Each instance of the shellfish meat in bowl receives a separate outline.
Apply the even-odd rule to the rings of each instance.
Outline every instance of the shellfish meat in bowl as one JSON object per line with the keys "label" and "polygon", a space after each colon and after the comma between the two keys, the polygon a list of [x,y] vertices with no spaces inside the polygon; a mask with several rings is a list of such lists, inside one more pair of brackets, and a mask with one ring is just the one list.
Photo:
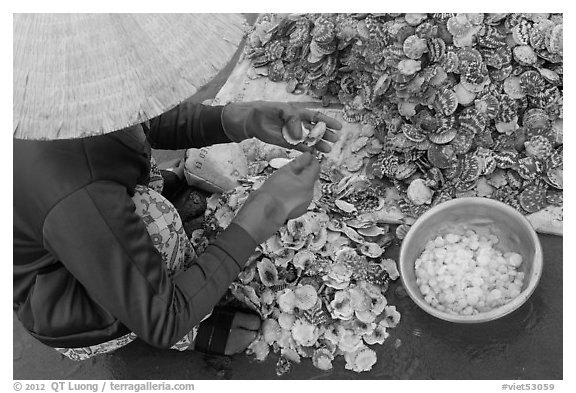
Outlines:
{"label": "shellfish meat in bowl", "polygon": [[543,265],[543,257],[539,238],[527,219],[513,208],[503,203],[486,198],[470,197],[451,200],[435,206],[420,217],[409,230],[401,245],[399,264],[402,282],[411,299],[426,312],[438,318],[455,323],[477,323],[491,321],[502,317],[519,308],[533,294],[541,276]]}

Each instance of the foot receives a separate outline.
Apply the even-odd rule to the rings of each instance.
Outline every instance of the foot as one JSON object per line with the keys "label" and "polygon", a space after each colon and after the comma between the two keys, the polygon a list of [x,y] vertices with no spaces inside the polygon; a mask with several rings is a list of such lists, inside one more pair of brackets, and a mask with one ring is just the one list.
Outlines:
{"label": "foot", "polygon": [[181,180],[184,179],[184,172],[185,160],[183,159],[178,158],[176,159],[171,160],[158,164],[158,168],[162,170],[165,170],[170,171],[176,174]]}
{"label": "foot", "polygon": [[[261,324],[261,321],[259,317],[253,314],[245,313],[238,311],[233,317],[229,333],[226,344],[224,355],[231,355],[243,352],[256,338]],[[194,344],[189,349],[194,351]]]}

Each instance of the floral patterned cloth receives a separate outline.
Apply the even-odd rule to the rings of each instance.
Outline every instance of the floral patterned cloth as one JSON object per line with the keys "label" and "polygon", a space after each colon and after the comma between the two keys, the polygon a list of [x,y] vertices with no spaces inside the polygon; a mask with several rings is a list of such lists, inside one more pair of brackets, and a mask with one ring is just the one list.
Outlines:
{"label": "floral patterned cloth", "polygon": [[[172,276],[177,273],[188,268],[196,257],[195,251],[186,235],[179,215],[172,203],[161,195],[163,184],[162,177],[154,161],[152,160],[150,178],[148,186],[138,185],[135,189],[135,193],[132,199],[136,207],[136,212],[143,220],[154,245],[160,253],[168,269],[168,274]],[[132,342],[137,338],[136,333],[130,333],[121,337],[99,344],[87,347],[75,348],[54,348],[60,353],[73,360],[85,360],[97,355],[111,352]],[[190,347],[197,333],[198,325],[171,348],[182,352]]]}

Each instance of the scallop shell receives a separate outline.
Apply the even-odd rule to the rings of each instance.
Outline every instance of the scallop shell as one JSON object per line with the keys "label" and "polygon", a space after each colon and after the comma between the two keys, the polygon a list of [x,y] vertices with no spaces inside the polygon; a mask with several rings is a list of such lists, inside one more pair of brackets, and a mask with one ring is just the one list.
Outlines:
{"label": "scallop shell", "polygon": [[318,295],[316,290],[313,286],[309,285],[302,285],[304,286],[299,286],[294,290],[295,300],[295,307],[301,310],[308,310],[314,307],[318,299]]}
{"label": "scallop shell", "polygon": [[342,231],[348,238],[356,243],[363,244],[365,241],[362,236],[359,235],[354,229],[347,226],[342,227]]}
{"label": "scallop shell", "polygon": [[540,159],[545,160],[549,157],[552,152],[552,146],[549,140],[546,137],[539,135],[534,136],[528,141],[524,143],[526,150],[526,155]]}
{"label": "scallop shell", "polygon": [[420,128],[414,125],[406,123],[402,125],[401,129],[404,135],[410,140],[417,143],[425,140],[427,136],[425,132]]}
{"label": "scallop shell", "polygon": [[369,242],[365,242],[358,247],[358,249],[362,254],[371,258],[376,258],[380,257],[383,253],[384,251],[377,243]]}
{"label": "scallop shell", "polygon": [[350,149],[352,153],[356,153],[366,146],[367,142],[368,142],[369,138],[364,136],[360,136],[352,142],[351,147],[351,149]]}
{"label": "scallop shell", "polygon": [[548,129],[550,126],[550,121],[548,116],[546,112],[539,108],[534,108],[527,110],[524,114],[522,119],[522,123],[526,128],[530,130],[539,129]]}
{"label": "scallop shell", "polygon": [[484,62],[483,61],[482,53],[478,49],[470,47],[466,47],[464,48],[460,48],[457,53],[459,60],[459,71],[463,70],[465,66],[473,62],[480,63]]}
{"label": "scallop shell", "polygon": [[505,66],[509,66],[512,59],[512,52],[510,48],[505,46],[500,48],[490,49],[481,49],[480,51],[482,55],[484,63],[488,66],[494,67],[499,70],[503,69]]}
{"label": "scallop shell", "polygon": [[538,70],[541,76],[547,81],[552,84],[558,84],[561,82],[561,78],[559,74],[556,71],[545,68],[538,68]]}
{"label": "scallop shell", "polygon": [[403,240],[406,236],[411,226],[406,224],[400,224],[402,225],[398,225],[395,232],[396,236],[399,240]]}
{"label": "scallop shell", "polygon": [[376,155],[382,152],[383,148],[383,146],[381,142],[377,139],[373,138],[372,137],[369,143],[368,143],[366,147],[366,151],[371,155]]}
{"label": "scallop shell", "polygon": [[412,162],[407,162],[405,163],[400,163],[397,168],[395,174],[395,178],[398,180],[403,180],[408,178],[413,174],[415,173],[418,168],[416,164]]}
{"label": "scallop shell", "polygon": [[500,110],[496,120],[504,123],[508,123],[514,121],[517,117],[517,106],[516,102],[513,98],[506,95],[501,95],[500,100]]}
{"label": "scallop shell", "polygon": [[394,155],[381,154],[376,161],[372,164],[374,176],[381,178],[386,177],[390,178],[394,178],[397,168],[398,170],[399,161],[398,157]]}
{"label": "scallop shell", "polygon": [[432,202],[433,191],[426,185],[424,179],[415,179],[409,184],[407,191],[407,196],[410,201],[416,205],[420,205],[429,204]]}
{"label": "scallop shell", "polygon": [[521,87],[520,77],[514,76],[510,76],[504,80],[503,88],[505,93],[512,98],[517,99],[524,98],[526,94],[525,90]]}
{"label": "scallop shell", "polygon": [[260,279],[263,285],[268,287],[274,285],[278,283],[278,271],[276,267],[269,258],[264,258],[259,262],[257,264],[257,268]]}
{"label": "scallop shell", "polygon": [[558,206],[563,206],[563,192],[559,190],[548,190],[548,191],[546,195],[546,202],[551,205]]}
{"label": "scallop shell", "polygon": [[444,56],[446,52],[446,43],[442,39],[435,37],[427,39],[427,43],[428,57],[431,62],[440,62]]}
{"label": "scallop shell", "polygon": [[324,122],[320,121],[320,122],[316,123],[312,129],[308,134],[304,142],[309,147],[313,146],[321,140],[326,132],[327,128],[326,129],[326,124]]}
{"label": "scallop shell", "polygon": [[468,131],[474,134],[478,133],[484,130],[486,126],[486,118],[479,112],[474,108],[466,108],[459,114],[458,119],[459,124],[461,129]]}
{"label": "scallop shell", "polygon": [[449,145],[442,146],[438,145],[433,145],[428,149],[427,153],[427,157],[429,161],[433,166],[437,168],[444,169],[450,167],[455,155],[453,147]]}
{"label": "scallop shell", "polygon": [[363,158],[355,155],[353,155],[349,157],[348,156],[345,162],[344,161],[343,166],[351,172],[356,172],[362,168],[364,161],[363,163]]}
{"label": "scallop shell", "polygon": [[431,38],[436,36],[438,32],[438,26],[428,22],[424,22],[417,26],[415,32],[418,37],[425,39]]}
{"label": "scallop shell", "polygon": [[461,74],[460,83],[469,91],[477,93],[483,90],[484,86],[490,82],[488,70],[485,64],[481,62],[473,61],[464,63],[464,64],[461,70]]}
{"label": "scallop shell", "polygon": [[421,61],[416,60],[412,59],[406,59],[400,61],[397,66],[398,71],[403,75],[410,76],[421,70]]}
{"label": "scallop shell", "polygon": [[480,46],[493,49],[505,46],[506,44],[506,35],[499,31],[496,27],[489,25],[484,25],[478,32],[477,37],[477,41]]}
{"label": "scallop shell", "polygon": [[550,34],[545,41],[547,50],[552,53],[563,53],[563,24],[555,25],[550,32]]}
{"label": "scallop shell", "polygon": [[281,43],[280,41],[276,40],[268,43],[265,47],[265,54],[269,62],[270,61],[280,60],[284,51],[284,47]]}
{"label": "scallop shell", "polygon": [[457,133],[454,139],[450,143],[456,154],[463,154],[467,153],[470,149],[473,143],[474,135],[472,131],[466,129],[460,128]]}
{"label": "scallop shell", "polygon": [[551,168],[547,170],[545,180],[548,184],[555,188],[559,190],[563,190],[563,166],[559,166],[557,167]]}
{"label": "scallop shell", "polygon": [[436,144],[445,144],[451,142],[455,137],[458,131],[454,128],[439,128],[437,131],[429,133],[428,137],[430,141]]}
{"label": "scallop shell", "polygon": [[489,70],[489,75],[492,80],[497,82],[505,80],[511,73],[513,69],[512,65],[510,64],[506,64],[500,69],[493,69]]}
{"label": "scallop shell", "polygon": [[489,119],[493,119],[496,118],[499,112],[499,107],[500,105],[498,100],[495,96],[490,94],[487,94],[482,96],[474,101],[475,109]]}
{"label": "scallop shell", "polygon": [[287,233],[294,237],[299,237],[306,236],[312,232],[313,224],[313,217],[311,213],[307,213],[296,218],[288,220],[286,224]]}
{"label": "scallop shell", "polygon": [[448,30],[452,35],[457,37],[466,35],[472,27],[472,23],[468,19],[465,14],[457,14],[456,16],[449,18],[446,24]]}
{"label": "scallop shell", "polygon": [[546,190],[545,188],[535,184],[531,184],[524,189],[519,195],[518,200],[522,208],[529,213],[533,213],[543,209],[547,205],[546,198]]}
{"label": "scallop shell", "polygon": [[549,157],[547,162],[546,164],[548,168],[553,168],[558,166],[563,165],[563,155],[562,148],[562,144],[560,147],[553,151]]}
{"label": "scallop shell", "polygon": [[443,170],[444,175],[445,179],[450,180],[458,178],[462,172],[462,158],[458,158],[456,155],[453,160],[450,162],[450,166]]}
{"label": "scallop shell", "polygon": [[290,144],[292,145],[296,145],[300,143],[304,142],[309,133],[309,131],[301,122],[302,134],[302,135],[300,139],[295,139],[289,134],[287,126],[283,126],[282,131],[283,138]]}
{"label": "scallop shell", "polygon": [[461,180],[466,183],[471,182],[477,180],[481,173],[480,163],[478,159],[475,155],[471,154],[466,154],[462,162],[462,172],[460,176]]}
{"label": "scallop shell", "polygon": [[242,303],[255,311],[260,315],[262,314],[260,310],[261,304],[260,299],[256,293],[254,288],[248,285],[241,285],[235,282],[230,285],[230,291],[234,297]]}
{"label": "scallop shell", "polygon": [[467,106],[474,102],[476,95],[477,94],[468,90],[460,83],[454,87],[454,89],[455,93],[458,100],[458,103],[464,106]]}
{"label": "scallop shell", "polygon": [[335,205],[341,210],[346,213],[351,213],[356,211],[356,207],[352,204],[340,199],[338,199],[335,201]]}
{"label": "scallop shell", "polygon": [[535,49],[545,49],[546,45],[545,43],[546,37],[552,29],[555,24],[549,20],[543,20],[533,25],[529,32],[529,44]]}
{"label": "scallop shell", "polygon": [[454,90],[450,89],[445,89],[437,94],[437,106],[440,112],[447,116],[453,114],[458,106],[458,99]]}
{"label": "scallop shell", "polygon": [[315,20],[313,29],[311,33],[314,40],[320,43],[327,43],[332,42],[334,38],[336,33],[334,23],[324,16],[320,16]]}
{"label": "scallop shell", "polygon": [[326,228],[321,228],[318,232],[314,233],[312,233],[309,239],[308,243],[307,248],[312,251],[319,251],[326,244],[327,240],[327,236],[328,236]]}
{"label": "scallop shell", "polygon": [[405,21],[411,26],[416,26],[423,22],[427,17],[427,13],[407,13],[404,17]]}
{"label": "scallop shell", "polygon": [[405,54],[408,58],[416,60],[420,59],[425,52],[427,52],[427,45],[426,40],[421,38],[416,35],[412,35],[407,37],[403,44],[403,49]]}
{"label": "scallop shell", "polygon": [[515,60],[522,65],[532,65],[536,64],[537,60],[537,56],[531,46],[527,45],[521,45],[513,48],[513,55]]}
{"label": "scallop shell", "polygon": [[454,52],[450,51],[447,51],[441,59],[440,61],[440,65],[444,70],[444,71],[448,73],[452,73],[458,70],[460,62],[458,55]]}
{"label": "scallop shell", "polygon": [[539,72],[532,70],[530,70],[523,73],[519,78],[519,83],[524,93],[530,96],[535,96],[543,90],[545,86],[545,80]]}
{"label": "scallop shell", "polygon": [[374,224],[370,226],[365,228],[361,228],[357,229],[357,231],[360,235],[368,237],[374,237],[382,235],[387,233],[389,229],[381,227],[377,225]]}
{"label": "scallop shell", "polygon": [[528,45],[530,41],[530,37],[529,33],[532,27],[532,23],[525,19],[521,19],[512,29],[511,34],[512,32],[512,37],[515,43],[519,45]]}
{"label": "scallop shell", "polygon": [[278,169],[291,162],[292,160],[288,158],[287,158],[277,157],[279,158],[275,158],[269,161],[269,165],[273,168]]}
{"label": "scallop shell", "polygon": [[279,340],[281,336],[282,330],[277,320],[273,319],[265,319],[262,323],[261,330],[262,328],[262,338],[267,344],[271,345]]}
{"label": "scallop shell", "polygon": [[534,180],[542,171],[543,169],[541,161],[528,156],[518,160],[518,164],[516,168],[515,168],[520,176],[524,179],[530,181]]}
{"label": "scallop shell", "polygon": [[311,266],[316,260],[316,257],[314,253],[308,250],[299,250],[294,256],[292,263],[294,267],[301,270],[305,270]]}

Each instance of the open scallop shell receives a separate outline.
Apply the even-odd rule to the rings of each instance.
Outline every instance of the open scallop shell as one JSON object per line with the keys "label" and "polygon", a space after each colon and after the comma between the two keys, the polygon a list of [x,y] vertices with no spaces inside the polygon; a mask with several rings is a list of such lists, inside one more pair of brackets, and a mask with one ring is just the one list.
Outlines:
{"label": "open scallop shell", "polygon": [[306,137],[304,143],[309,147],[313,146],[321,140],[326,132],[327,128],[326,129],[326,124],[323,122],[318,122],[310,131]]}
{"label": "open scallop shell", "polygon": [[299,252],[294,255],[294,258],[292,262],[294,266],[298,269],[302,270],[306,270],[310,265],[316,261],[316,256],[311,251],[305,250],[300,250]]}
{"label": "open scallop shell", "polygon": [[380,257],[383,253],[383,249],[376,243],[370,242],[365,242],[358,247],[359,251],[364,255],[372,258],[376,258]]}
{"label": "open scallop shell", "polygon": [[278,271],[276,267],[269,258],[264,258],[259,262],[257,264],[257,268],[260,279],[263,285],[268,287],[277,284],[278,280]]}
{"label": "open scallop shell", "polygon": [[301,122],[302,134],[302,135],[300,139],[296,139],[291,136],[286,125],[283,126],[282,131],[283,138],[290,144],[293,145],[297,145],[305,141],[310,132]]}
{"label": "open scallop shell", "polygon": [[374,237],[382,235],[387,233],[388,232],[388,228],[384,228],[374,224],[372,226],[364,228],[360,228],[356,231],[363,236],[370,237]]}
{"label": "open scallop shell", "polygon": [[328,232],[326,228],[321,228],[316,232],[314,232],[309,236],[308,241],[307,248],[312,251],[318,251],[322,249],[326,243],[328,238]]}
{"label": "open scallop shell", "polygon": [[338,198],[335,202],[335,205],[341,210],[346,213],[352,213],[356,211],[356,207],[352,204],[343,200],[339,199]]}
{"label": "open scallop shell", "polygon": [[273,168],[278,169],[286,165],[292,161],[291,159],[287,158],[277,157],[279,158],[275,158],[269,161],[269,165]]}

